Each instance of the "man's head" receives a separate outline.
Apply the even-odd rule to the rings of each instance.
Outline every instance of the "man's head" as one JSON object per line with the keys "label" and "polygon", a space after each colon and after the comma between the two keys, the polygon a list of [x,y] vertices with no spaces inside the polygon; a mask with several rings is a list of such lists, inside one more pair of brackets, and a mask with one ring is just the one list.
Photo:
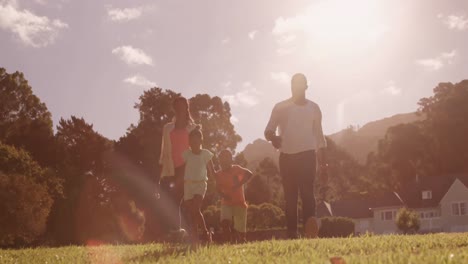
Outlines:
{"label": "man's head", "polygon": [[233,161],[233,157],[232,152],[226,149],[223,149],[219,154],[219,159],[220,165],[223,170],[229,169],[232,165]]}
{"label": "man's head", "polygon": [[305,92],[308,87],[307,84],[307,80],[304,74],[300,73],[296,73],[292,78],[291,81],[291,85],[292,97],[295,98],[300,98],[305,96]]}

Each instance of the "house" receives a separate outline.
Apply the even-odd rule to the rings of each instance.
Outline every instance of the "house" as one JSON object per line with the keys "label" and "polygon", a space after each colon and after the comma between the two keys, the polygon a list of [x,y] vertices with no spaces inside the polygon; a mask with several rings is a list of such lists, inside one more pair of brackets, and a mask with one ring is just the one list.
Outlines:
{"label": "house", "polygon": [[397,211],[405,205],[397,193],[391,192],[374,195],[361,195],[353,199],[343,200],[330,203],[330,213],[332,216],[352,218],[355,223],[355,234],[363,234],[367,232],[382,233],[394,233],[398,231],[395,224],[394,225]]}
{"label": "house", "polygon": [[408,187],[407,196],[402,198],[398,193],[390,192],[372,196],[368,195],[364,195],[351,199],[329,203],[329,214],[333,216],[347,217],[353,219],[355,223],[355,234],[362,234],[366,232],[370,232],[378,234],[399,233],[395,223],[398,210],[405,207],[409,208],[418,213],[421,223],[419,232],[423,233],[444,232],[468,232],[468,175],[460,174],[456,175],[448,175],[441,177],[430,177],[422,178],[416,177],[415,182]]}

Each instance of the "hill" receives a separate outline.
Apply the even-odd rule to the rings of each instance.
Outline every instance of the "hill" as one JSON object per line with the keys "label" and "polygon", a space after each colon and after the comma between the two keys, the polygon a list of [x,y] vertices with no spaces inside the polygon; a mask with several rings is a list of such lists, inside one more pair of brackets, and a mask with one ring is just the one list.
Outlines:
{"label": "hill", "polygon": [[365,163],[369,153],[377,150],[378,142],[381,139],[385,136],[387,129],[395,125],[409,123],[421,120],[424,118],[414,113],[407,113],[403,114],[399,114],[379,120],[370,122],[358,129],[350,128],[346,129],[328,136],[339,146],[344,149],[354,157],[359,163]]}

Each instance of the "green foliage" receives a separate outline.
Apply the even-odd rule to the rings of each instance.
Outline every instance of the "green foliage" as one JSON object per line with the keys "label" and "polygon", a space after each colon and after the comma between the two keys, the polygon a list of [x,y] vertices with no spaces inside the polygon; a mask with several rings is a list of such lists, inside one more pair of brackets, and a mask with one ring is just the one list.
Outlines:
{"label": "green foliage", "polygon": [[[247,213],[247,227],[249,230],[264,229],[269,229],[273,228],[284,227],[285,219],[284,213],[282,209],[272,204],[268,203],[263,203],[259,205],[252,204],[248,206]],[[220,206],[211,205],[203,212],[205,219],[207,227],[212,227],[217,231],[220,227]]]}
{"label": "green foliage", "polygon": [[419,230],[420,226],[420,222],[419,215],[415,212],[406,208],[401,208],[398,212],[396,220],[396,224],[399,230],[400,230],[405,234],[415,233]]}
{"label": "green foliage", "polygon": [[326,151],[327,161],[329,165],[328,174],[328,181],[323,186],[321,182],[317,182],[316,191],[317,189],[316,198],[319,201],[332,201],[347,198],[355,193],[368,190],[369,186],[367,185],[363,176],[364,167],[357,162],[350,154],[335,144],[331,138],[327,137],[327,146]]}
{"label": "green foliage", "polygon": [[48,193],[47,186],[37,183],[32,177],[18,174],[5,174],[0,171],[0,210],[2,213],[0,216],[0,247],[22,246],[26,246],[38,239],[45,232],[47,219],[53,202],[52,196]]}
{"label": "green foliage", "polygon": [[248,209],[247,221],[247,225],[248,229],[252,230],[259,229],[267,229],[280,227],[284,227],[285,223],[285,217],[284,213],[282,209],[272,204],[268,203],[263,203],[259,205],[250,205]]}
{"label": "green foliage", "polygon": [[[69,120],[61,119],[57,128],[56,138],[58,145],[59,162],[57,166],[59,174],[64,182],[64,197],[56,200],[51,215],[50,224],[50,230],[58,243],[74,243],[84,241],[97,234],[91,230],[101,229],[89,223],[102,223],[102,227],[106,228],[110,226],[104,223],[112,220],[110,197],[110,192],[115,191],[109,182],[108,169],[104,159],[104,154],[112,150],[112,143],[94,130],[92,125],[87,123],[84,119],[72,116]],[[80,224],[80,220],[85,222]]]}
{"label": "green foliage", "polygon": [[321,225],[319,231],[319,237],[347,237],[354,234],[355,229],[355,225],[352,219],[344,217],[326,217],[321,219]]}
{"label": "green foliage", "polygon": [[421,121],[399,125],[389,128],[385,137],[379,142],[378,151],[369,155],[367,164],[368,174],[368,181],[387,189],[396,190],[405,197],[412,193],[409,183],[414,181],[417,174],[422,177],[438,175],[442,176],[447,174],[463,172],[468,170],[468,136],[468,124],[466,120],[468,113],[468,79],[456,84],[448,83],[440,83],[434,90],[434,96],[423,98],[419,101],[420,108],[418,113],[425,118]]}
{"label": "green foliage", "polygon": [[256,204],[256,205],[268,202],[270,201],[271,194],[267,184],[266,184],[265,180],[263,180],[261,176],[257,175],[254,175],[250,181],[246,184],[245,191],[245,195],[246,201],[250,204]]}
{"label": "green foliage", "polygon": [[220,215],[220,207],[215,205],[209,205],[203,212],[207,228],[214,228],[217,232],[221,226]]}
{"label": "green foliage", "polygon": [[39,162],[42,166],[49,166],[53,165],[55,161],[54,144],[51,115],[46,106],[33,92],[23,74],[19,72],[8,74],[4,68],[0,68],[0,139],[3,143],[27,150],[35,160]]}
{"label": "green foliage", "polygon": [[229,149],[234,152],[238,143],[241,141],[241,137],[235,132],[234,127],[230,120],[231,116],[231,110],[229,105],[227,102],[223,102],[220,98],[216,96],[212,97],[206,94],[197,94],[197,95],[189,99],[191,114],[196,123],[202,124],[202,130],[204,138],[203,144],[205,148],[209,149],[215,153],[219,153],[222,149]]}

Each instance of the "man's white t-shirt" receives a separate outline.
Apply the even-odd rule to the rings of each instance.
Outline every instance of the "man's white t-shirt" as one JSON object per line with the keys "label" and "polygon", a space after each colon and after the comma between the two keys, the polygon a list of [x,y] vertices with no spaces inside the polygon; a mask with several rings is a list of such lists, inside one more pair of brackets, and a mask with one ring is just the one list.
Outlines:
{"label": "man's white t-shirt", "polygon": [[321,120],[322,118],[320,109],[318,105],[310,100],[306,100],[306,103],[302,105],[295,104],[292,99],[288,99],[277,104],[273,108],[271,116],[266,128],[265,132],[270,131],[275,132],[278,128],[282,141],[280,152],[287,154],[293,154],[311,150],[315,150],[326,147],[326,141],[322,129]]}

